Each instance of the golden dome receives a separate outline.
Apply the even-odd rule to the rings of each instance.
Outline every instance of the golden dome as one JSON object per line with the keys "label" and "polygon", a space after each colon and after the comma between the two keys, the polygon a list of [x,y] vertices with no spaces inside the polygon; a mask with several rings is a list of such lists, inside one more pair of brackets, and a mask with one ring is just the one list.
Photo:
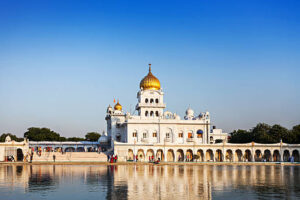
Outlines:
{"label": "golden dome", "polygon": [[147,75],[148,76],[146,76],[141,80],[140,84],[140,88],[143,88],[143,90],[160,90],[161,86],[160,87],[160,82],[151,72],[151,64],[149,64],[149,71]]}
{"label": "golden dome", "polygon": [[118,100],[116,105],[114,106],[114,110],[117,110],[122,111],[122,107],[120,103],[119,104],[119,100]]}

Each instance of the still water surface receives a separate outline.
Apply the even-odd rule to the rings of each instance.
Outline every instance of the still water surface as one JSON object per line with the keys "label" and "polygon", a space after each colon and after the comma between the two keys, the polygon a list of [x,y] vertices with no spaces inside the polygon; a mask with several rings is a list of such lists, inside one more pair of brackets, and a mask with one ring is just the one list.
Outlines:
{"label": "still water surface", "polygon": [[280,199],[300,199],[300,166],[192,166],[168,166],[132,165],[108,166],[65,165],[22,165],[18,166],[0,165],[0,199],[7,200],[29,199],[33,200],[50,199],[56,200],[61,199],[69,200],[86,199],[168,199]]}

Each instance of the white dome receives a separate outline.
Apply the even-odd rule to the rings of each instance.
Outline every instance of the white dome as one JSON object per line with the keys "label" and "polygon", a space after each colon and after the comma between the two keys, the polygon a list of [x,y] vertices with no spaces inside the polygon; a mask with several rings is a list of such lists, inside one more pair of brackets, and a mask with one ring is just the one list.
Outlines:
{"label": "white dome", "polygon": [[104,133],[98,140],[99,143],[107,143],[108,142],[108,138]]}
{"label": "white dome", "polygon": [[189,107],[186,111],[186,116],[194,116],[194,111],[190,108]]}
{"label": "white dome", "polygon": [[7,137],[6,135],[5,142],[11,142],[11,138],[9,135]]}

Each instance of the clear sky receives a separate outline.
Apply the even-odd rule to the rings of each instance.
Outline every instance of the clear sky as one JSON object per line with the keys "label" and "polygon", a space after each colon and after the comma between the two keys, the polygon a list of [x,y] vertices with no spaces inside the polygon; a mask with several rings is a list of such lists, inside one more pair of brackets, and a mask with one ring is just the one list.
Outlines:
{"label": "clear sky", "polygon": [[106,107],[113,104],[114,98],[119,99],[125,111],[133,111],[137,102],[136,94],[139,89],[139,82],[148,72],[148,63],[152,62],[152,71],[159,79],[165,94],[167,110],[178,113],[182,118],[188,105],[194,109],[196,114],[203,111],[210,111],[213,124],[229,132],[235,129],[250,129],[259,122],[273,124],[277,123],[290,128],[300,122],[300,1],[253,0],[219,1],[208,0],[202,1],[121,1],[110,0],[102,1],[48,0],[26,1],[0,0],[0,134],[9,132],[22,137],[28,127],[48,127],[64,136],[82,136],[91,131],[101,132],[106,129],[105,118]]}

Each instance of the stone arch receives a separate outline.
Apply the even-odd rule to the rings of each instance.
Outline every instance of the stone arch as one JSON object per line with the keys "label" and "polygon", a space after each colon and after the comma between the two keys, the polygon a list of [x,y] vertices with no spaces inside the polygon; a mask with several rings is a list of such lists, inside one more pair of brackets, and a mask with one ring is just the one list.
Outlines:
{"label": "stone arch", "polygon": [[217,148],[215,155],[215,161],[218,162],[222,162],[223,160],[223,155],[222,150],[218,149]]}
{"label": "stone arch", "polygon": [[156,154],[156,158],[160,160],[160,161],[164,161],[164,154],[162,149],[158,149]]}
{"label": "stone arch", "polygon": [[133,161],[134,159],[134,154],[132,149],[128,149],[128,153],[127,160]]}
{"label": "stone arch", "polygon": [[233,154],[231,149],[228,149],[226,152],[225,161],[227,161],[232,162],[233,160]]}
{"label": "stone arch", "polygon": [[205,159],[207,161],[214,161],[214,155],[212,150],[210,149],[209,148],[206,152]]}
{"label": "stone arch", "polygon": [[294,158],[294,162],[299,162],[299,151],[297,150],[293,150],[292,155]]}
{"label": "stone arch", "polygon": [[169,149],[167,152],[167,161],[170,162],[174,162],[175,160],[174,152],[173,149]]}
{"label": "stone arch", "polygon": [[177,161],[181,162],[184,161],[184,151],[182,149],[178,149],[176,153],[176,157]]}
{"label": "stone arch", "polygon": [[186,157],[187,161],[193,161],[193,151],[190,149],[188,149],[186,153]]}
{"label": "stone arch", "polygon": [[152,155],[154,158],[154,153],[153,149],[148,149],[146,155],[146,159],[144,160],[148,160],[151,161],[152,159]]}
{"label": "stone arch", "polygon": [[242,162],[243,160],[243,155],[241,150],[239,149],[238,148],[235,152],[235,161],[238,162]]}
{"label": "stone arch", "polygon": [[197,151],[198,161],[203,162],[204,160],[204,155],[203,150],[200,149]]}
{"label": "stone arch", "polygon": [[76,150],[76,152],[85,152],[85,151],[84,147],[77,147]]}
{"label": "stone arch", "polygon": [[73,147],[66,147],[65,150],[65,152],[75,152],[75,148]]}
{"label": "stone arch", "polygon": [[139,149],[137,152],[138,157],[138,161],[145,161],[145,157],[144,150],[143,149]]}
{"label": "stone arch", "polygon": [[250,150],[248,148],[245,152],[244,156],[245,160],[245,161],[250,162],[252,161],[252,154]]}
{"label": "stone arch", "polygon": [[283,160],[284,162],[288,162],[290,157],[290,153],[289,150],[284,150],[283,156]]}
{"label": "stone arch", "polygon": [[262,160],[262,156],[263,158],[261,151],[262,150],[257,149],[255,152],[254,158],[255,162],[261,162]]}
{"label": "stone arch", "polygon": [[264,155],[263,158],[264,158],[266,162],[270,162],[272,157],[271,156],[271,151],[267,149],[264,151]]}
{"label": "stone arch", "polygon": [[281,161],[280,157],[280,153],[279,150],[274,150],[273,155],[273,161],[276,162],[280,162]]}
{"label": "stone arch", "polygon": [[21,148],[18,148],[17,151],[17,161],[23,161],[24,158],[23,151]]}

